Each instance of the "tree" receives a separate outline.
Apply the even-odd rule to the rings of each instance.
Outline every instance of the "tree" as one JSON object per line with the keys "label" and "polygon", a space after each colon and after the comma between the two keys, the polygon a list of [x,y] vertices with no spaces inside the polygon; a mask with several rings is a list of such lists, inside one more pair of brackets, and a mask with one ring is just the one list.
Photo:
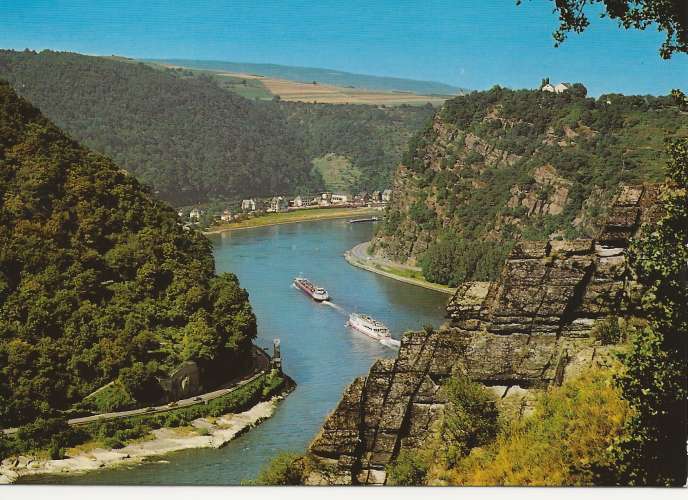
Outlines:
{"label": "tree", "polygon": [[454,465],[458,459],[468,454],[472,448],[484,445],[494,440],[499,430],[499,414],[493,395],[483,386],[465,377],[451,377],[444,388],[446,392],[448,403],[442,423],[441,433],[445,441],[449,465]]}
{"label": "tree", "polygon": [[[676,52],[688,53],[688,4],[682,0],[552,0],[555,4],[554,9],[559,15],[560,25],[553,34],[556,47],[565,41],[568,32],[582,33],[590,24],[589,12],[601,3],[605,11],[600,17],[607,16],[618,21],[620,26],[626,29],[636,29],[643,30],[653,25],[667,36],[660,48],[661,58],[668,59]],[[516,4],[520,5],[522,0],[517,0]]]}
{"label": "tree", "polygon": [[618,462],[617,481],[621,484],[682,486],[686,480],[686,456],[685,441],[687,421],[686,409],[688,366],[688,230],[688,138],[674,141],[670,147],[671,159],[668,165],[669,176],[672,182],[665,191],[661,205],[664,215],[658,222],[645,229],[645,233],[630,246],[630,263],[637,275],[637,279],[645,288],[642,298],[643,315],[648,319],[649,325],[633,339],[631,352],[625,356],[626,372],[617,379],[624,397],[631,405],[633,413],[626,426],[624,437],[617,444],[614,451]]}

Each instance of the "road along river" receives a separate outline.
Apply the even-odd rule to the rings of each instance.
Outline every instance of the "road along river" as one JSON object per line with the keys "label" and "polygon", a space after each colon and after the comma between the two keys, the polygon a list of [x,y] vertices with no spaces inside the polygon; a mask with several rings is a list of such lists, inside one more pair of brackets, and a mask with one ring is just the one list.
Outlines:
{"label": "road along river", "polygon": [[[344,252],[372,237],[374,223],[349,224],[346,220],[329,220],[258,228],[213,235],[217,272],[234,272],[248,291],[259,325],[258,345],[269,349],[273,338],[280,337],[285,372],[295,379],[298,388],[280,404],[272,417],[251,431],[237,438],[221,449],[201,449],[178,452],[142,465],[66,477],[45,477],[33,482],[75,484],[139,484],[234,485],[255,477],[260,469],[281,450],[302,452],[318,431],[326,416],[337,404],[344,388],[357,376],[365,375],[376,358],[395,356],[394,350],[349,329],[345,325],[349,312],[368,314],[388,325],[394,338],[399,338],[404,331],[420,329],[427,324],[438,326],[443,322],[444,310],[448,295],[397,281],[351,266],[343,258]],[[326,288],[331,296],[331,304],[318,304],[292,286],[293,278],[299,274]]]}

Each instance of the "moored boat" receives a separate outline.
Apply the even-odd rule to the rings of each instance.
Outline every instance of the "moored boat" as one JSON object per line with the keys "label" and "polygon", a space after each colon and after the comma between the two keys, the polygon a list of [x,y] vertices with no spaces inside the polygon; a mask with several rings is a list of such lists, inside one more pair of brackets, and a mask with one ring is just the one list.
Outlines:
{"label": "moored boat", "polygon": [[298,277],[294,279],[294,285],[308,295],[314,300],[320,302],[329,300],[329,296],[328,292],[324,288],[315,286],[314,284],[305,278]]}
{"label": "moored boat", "polygon": [[375,222],[380,220],[377,216],[372,216],[374,217],[355,219],[351,219],[347,221],[350,223],[354,223],[371,222]]}

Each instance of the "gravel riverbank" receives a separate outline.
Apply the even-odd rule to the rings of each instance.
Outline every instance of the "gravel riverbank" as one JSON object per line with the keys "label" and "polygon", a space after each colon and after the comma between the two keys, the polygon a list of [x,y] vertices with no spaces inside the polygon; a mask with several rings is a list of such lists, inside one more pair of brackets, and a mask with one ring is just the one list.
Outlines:
{"label": "gravel riverbank", "polygon": [[278,403],[284,397],[280,395],[268,401],[260,402],[245,412],[224,415],[215,419],[201,418],[194,420],[191,424],[192,428],[161,428],[152,431],[153,439],[130,444],[120,449],[110,449],[98,448],[86,451],[77,448],[68,450],[67,457],[60,460],[50,460],[24,456],[4,459],[0,465],[0,484],[11,484],[27,476],[62,474],[79,474],[103,468],[134,464],[172,452],[194,448],[219,448],[269,417],[273,414]]}

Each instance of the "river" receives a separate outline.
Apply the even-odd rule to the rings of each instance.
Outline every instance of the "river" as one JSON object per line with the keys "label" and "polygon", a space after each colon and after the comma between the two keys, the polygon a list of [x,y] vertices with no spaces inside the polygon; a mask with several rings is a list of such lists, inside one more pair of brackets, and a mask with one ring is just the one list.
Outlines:
{"label": "river", "polygon": [[[258,321],[259,333],[256,343],[263,347],[271,346],[273,337],[280,337],[284,369],[298,384],[297,389],[280,404],[273,417],[220,449],[189,450],[165,456],[156,461],[130,467],[106,470],[77,476],[41,478],[40,482],[68,484],[217,485],[238,485],[243,480],[255,478],[260,469],[282,450],[302,452],[318,431],[328,413],[334,409],[345,387],[357,376],[365,375],[376,358],[394,357],[395,351],[347,328],[345,324],[349,311],[364,312],[384,322],[398,339],[403,331],[419,329],[426,324],[437,326],[442,323],[447,295],[396,281],[350,266],[343,258],[343,252],[372,237],[373,223],[350,224],[343,220],[298,223],[236,231],[212,236],[217,272],[234,272],[248,291]],[[299,273],[327,289],[332,297],[331,305],[316,303],[290,284]]]}

